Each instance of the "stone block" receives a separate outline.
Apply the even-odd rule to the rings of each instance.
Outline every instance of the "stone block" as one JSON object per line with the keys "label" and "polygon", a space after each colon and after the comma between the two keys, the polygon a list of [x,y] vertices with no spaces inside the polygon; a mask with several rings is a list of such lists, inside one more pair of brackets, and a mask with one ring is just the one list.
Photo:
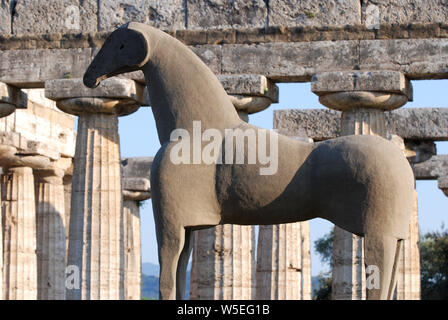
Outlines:
{"label": "stone block", "polygon": [[121,160],[122,172],[124,179],[135,178],[142,178],[149,179],[152,165],[154,157],[134,157],[132,158],[125,158]]}
{"label": "stone block", "polygon": [[411,79],[420,78],[436,78],[445,75],[446,78],[448,55],[448,39],[396,39],[392,40],[361,40],[359,43],[359,68],[362,70],[395,70],[403,72]]}
{"label": "stone block", "polygon": [[150,183],[149,179],[145,178],[132,178],[128,177],[123,179],[123,188],[124,190],[133,191],[150,191]]}
{"label": "stone block", "polygon": [[[391,134],[397,135],[406,140],[419,140],[448,141],[448,108],[404,108],[385,113],[387,131]],[[274,110],[274,128],[279,130],[280,133],[290,136],[306,136],[316,141],[330,139],[340,135],[340,122],[341,112],[327,109],[289,109],[287,110]]]}
{"label": "stone block", "polygon": [[30,87],[28,88],[42,87],[45,80],[54,79],[81,78],[93,57],[93,52],[92,48],[79,48],[77,49],[43,49],[21,50],[14,50],[0,51],[0,81],[18,85],[23,88]]}
{"label": "stone block", "polygon": [[229,74],[236,73],[243,74],[263,74],[274,80],[283,81],[308,81],[312,75],[310,72],[352,69],[358,62],[358,41],[314,41],[316,42],[274,43],[270,43],[247,45],[223,45],[222,62],[222,74]]}
{"label": "stone block", "polygon": [[132,80],[123,78],[110,78],[105,80],[95,89],[91,89],[83,85],[82,79],[64,79],[52,80],[45,82],[45,96],[50,99],[55,100],[60,100],[70,98],[93,97],[128,99],[132,99],[143,105],[148,105],[147,96],[145,93],[144,86]]}
{"label": "stone block", "polygon": [[197,45],[190,48],[195,54],[199,56],[204,63],[211,69],[213,73],[218,74],[222,72],[221,64],[223,55],[222,51],[222,47],[218,45]]}
{"label": "stone block", "polygon": [[185,12],[183,4],[184,0],[166,0],[162,1],[158,0],[121,0],[117,1],[103,0],[99,0],[99,31],[112,31],[121,25],[131,21],[144,23],[162,29],[169,29],[173,30],[180,29],[185,29]]}
{"label": "stone block", "polygon": [[28,103],[27,100],[27,94],[22,90],[16,87],[0,82],[0,103],[6,103],[14,105],[17,108],[26,108]]}
{"label": "stone block", "polygon": [[325,72],[313,75],[311,88],[313,92],[320,96],[325,94],[337,92],[366,91],[371,91],[403,94],[412,99],[412,92],[410,83],[402,72],[383,70],[385,71],[343,71]]}
{"label": "stone block", "polygon": [[317,141],[329,139],[336,137],[340,135],[340,127],[341,119],[339,111],[328,109],[309,109],[305,110],[293,109],[288,109],[286,110],[274,110],[274,129],[278,129],[280,133],[288,136],[299,137],[307,137]]}
{"label": "stone block", "polygon": [[294,0],[290,1],[278,0],[269,0],[269,26],[334,26],[357,25],[361,23],[361,6],[360,1],[356,0],[341,1],[333,0],[306,1],[302,0]]}
{"label": "stone block", "polygon": [[423,140],[448,141],[448,108],[403,108],[386,114],[386,124],[390,131],[399,136],[411,140]]}
{"label": "stone block", "polygon": [[239,75],[218,75],[218,78],[226,91],[230,95],[258,96],[266,97],[270,99],[274,103],[278,102],[278,87],[271,81],[262,75],[244,74]]}
{"label": "stone block", "polygon": [[17,149],[19,149],[21,145],[21,139],[20,134],[13,132],[8,132],[0,131],[0,144],[16,148]]}
{"label": "stone block", "polygon": [[32,33],[39,34],[51,33],[90,32],[97,30],[97,15],[98,9],[96,0],[60,0],[56,1],[38,0],[19,0],[15,6],[13,19],[12,30],[14,34],[28,34]]}
{"label": "stone block", "polygon": [[446,178],[448,175],[448,155],[434,155],[429,159],[425,161],[420,163],[412,164],[412,166],[416,179],[421,179],[425,180],[442,178]]}
{"label": "stone block", "polygon": [[187,8],[187,29],[214,29],[237,28],[260,28],[266,25],[268,10],[265,0],[235,0],[231,1],[225,0],[186,0]]}
{"label": "stone block", "polygon": [[364,0],[362,3],[362,23],[369,26],[369,21],[378,21],[379,24],[399,24],[422,23],[445,23],[448,19],[448,4],[446,1],[434,0]]}
{"label": "stone block", "polygon": [[56,160],[60,158],[60,154],[55,145],[48,145],[39,141],[35,141],[29,140],[28,139],[27,148],[20,153],[22,153],[28,155],[39,155],[47,157],[52,160]]}
{"label": "stone block", "polygon": [[0,34],[10,34],[11,32],[11,0],[2,0],[4,1],[0,1]]}
{"label": "stone block", "polygon": [[448,197],[448,176],[444,176],[446,177],[439,178],[438,181],[438,188],[442,190],[444,194]]}

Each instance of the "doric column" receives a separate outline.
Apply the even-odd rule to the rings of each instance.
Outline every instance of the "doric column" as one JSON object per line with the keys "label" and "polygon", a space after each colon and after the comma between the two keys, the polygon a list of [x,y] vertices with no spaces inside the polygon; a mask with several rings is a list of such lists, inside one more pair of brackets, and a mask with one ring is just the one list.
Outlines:
{"label": "doric column", "polygon": [[[16,157],[17,148],[21,143],[20,139],[13,139],[9,136],[2,136],[0,146],[0,163],[3,167],[1,182],[2,216],[0,220],[0,299],[37,299],[36,284],[36,268],[35,241],[32,235],[35,235],[34,189],[32,169],[26,165],[33,163],[36,158],[25,157],[25,159]],[[25,108],[27,104],[27,96],[19,89],[1,82],[0,83],[0,118],[6,117],[14,112],[18,108]],[[19,140],[14,143],[9,143],[4,140]]]}
{"label": "doric column", "polygon": [[417,194],[414,190],[414,205],[409,228],[409,238],[404,241],[401,247],[401,254],[398,267],[397,281],[396,298],[398,300],[420,300],[421,296],[420,276],[420,263],[419,240],[418,208]]}
{"label": "doric column", "polygon": [[141,157],[139,158],[128,158],[122,160],[123,184],[123,221],[124,253],[124,299],[129,300],[141,300],[141,246],[140,223],[140,210],[141,202],[151,198],[150,182],[150,172],[153,160],[153,157]]}
{"label": "doric column", "polygon": [[118,124],[118,116],[129,114],[136,111],[143,102],[144,88],[131,80],[115,78],[105,80],[98,88],[92,90],[84,87],[81,79],[69,79],[48,81],[45,85],[47,97],[57,101],[58,108],[65,112],[79,116],[72,187],[69,241],[68,266],[77,268],[80,276],[80,284],[67,287],[67,299],[120,299],[124,297],[123,289],[124,261],[122,253],[123,249],[122,224],[122,197]]}
{"label": "doric column", "polygon": [[73,172],[73,158],[72,160],[72,164],[69,169],[67,169],[63,178],[64,193],[65,215],[65,223],[66,255],[66,264],[68,260],[68,251],[69,237],[70,223],[71,201],[72,182]]}
{"label": "doric column", "polygon": [[[409,232],[409,238],[403,241],[401,247],[400,258],[398,264],[396,289],[394,297],[397,300],[419,300],[421,295],[420,276],[420,263],[419,240],[419,229],[418,210],[417,191],[414,189],[414,196],[413,211],[410,219]],[[398,145],[411,163],[417,163],[427,160],[436,152],[434,142],[427,142],[423,143],[419,146],[411,142],[405,143],[401,137],[394,135],[390,136],[391,141]]]}
{"label": "doric column", "polygon": [[[342,111],[341,126],[341,135],[376,135],[386,138],[387,136],[384,111],[392,110],[400,107],[412,98],[412,88],[410,83],[400,72],[392,71],[354,71],[350,72],[327,72],[315,75],[312,80],[312,91],[318,95],[321,103],[329,108]],[[366,298],[363,238],[349,233],[342,229],[335,226],[333,252],[333,275],[332,298],[336,300],[355,300]]]}
{"label": "doric column", "polygon": [[254,228],[251,226],[243,226],[226,224],[212,228],[196,231],[194,239],[193,261],[191,277],[191,290],[190,299],[241,300],[249,300],[254,298],[254,294],[255,240]]}
{"label": "doric column", "polygon": [[36,170],[36,210],[37,238],[38,300],[65,300],[65,294],[66,250],[65,209],[65,200],[63,180],[64,172],[71,164],[71,158],[61,158],[51,163],[50,167],[42,170]]}
{"label": "doric column", "polygon": [[[194,235],[193,257],[190,287],[190,299],[217,299],[221,300],[234,299],[253,299],[255,295],[255,226],[221,225],[216,227],[198,231]],[[278,102],[278,88],[264,76],[256,75],[236,75],[227,76],[221,75],[219,79],[229,95],[241,119],[248,122],[248,115],[265,109],[273,102]]]}
{"label": "doric column", "polygon": [[301,223],[301,234],[302,238],[301,243],[301,248],[302,270],[301,274],[302,278],[302,288],[301,286],[302,294],[302,300],[312,300],[312,286],[311,265],[310,242],[310,235],[309,222],[305,221]]}
{"label": "doric column", "polygon": [[[311,300],[311,272],[310,259],[309,236],[309,226],[308,222],[299,222],[286,224],[259,226],[257,253],[256,286],[256,299],[269,300]],[[312,139],[306,138],[296,137],[296,139],[312,142]]]}
{"label": "doric column", "polygon": [[11,146],[2,145],[0,149],[0,164],[3,168],[3,173],[1,178],[3,237],[3,298],[7,300],[32,300],[37,299],[37,267],[36,244],[36,216],[33,168],[46,168],[49,164],[49,159],[41,156],[26,156],[16,155],[17,149]]}

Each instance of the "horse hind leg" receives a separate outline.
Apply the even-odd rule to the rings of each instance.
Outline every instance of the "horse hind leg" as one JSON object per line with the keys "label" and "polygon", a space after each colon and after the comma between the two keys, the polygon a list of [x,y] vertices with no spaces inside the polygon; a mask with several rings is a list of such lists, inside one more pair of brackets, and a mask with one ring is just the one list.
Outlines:
{"label": "horse hind leg", "polygon": [[158,248],[160,268],[159,289],[159,300],[172,300],[176,299],[177,273],[180,255],[184,247],[185,237],[185,232],[183,227],[179,228],[170,228],[170,230],[162,230],[156,226],[156,229],[158,241]]}
{"label": "horse hind leg", "polygon": [[368,300],[392,300],[395,288],[398,263],[402,241],[394,237],[381,235],[366,235],[364,240],[365,250],[366,277],[367,297]]}
{"label": "horse hind leg", "polygon": [[186,280],[186,275],[188,263],[193,244],[193,230],[186,228],[185,231],[185,240],[183,248],[179,258],[176,275],[176,282],[177,286],[176,291],[176,299],[181,300],[185,298]]}

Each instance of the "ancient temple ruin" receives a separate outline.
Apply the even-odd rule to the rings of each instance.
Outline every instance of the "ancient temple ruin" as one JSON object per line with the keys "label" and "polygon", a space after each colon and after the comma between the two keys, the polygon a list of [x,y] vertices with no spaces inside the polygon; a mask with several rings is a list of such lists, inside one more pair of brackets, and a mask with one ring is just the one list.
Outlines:
{"label": "ancient temple ruin", "polygon": [[[436,154],[435,141],[448,141],[448,111],[443,108],[400,108],[413,99],[412,80],[448,79],[448,4],[433,0],[354,1],[256,0],[247,1],[153,0],[147,1],[75,0],[42,1],[8,0],[0,2],[0,145],[1,187],[0,298],[8,299],[141,299],[141,263],[139,202],[151,198],[150,173],[153,156],[121,159],[117,117],[128,115],[151,104],[142,73],[135,72],[107,80],[94,90],[84,87],[81,79],[87,67],[111,31],[128,21],[138,21],[160,28],[189,46],[217,75],[241,118],[249,122],[248,114],[270,111],[268,106],[279,101],[277,82],[311,82],[312,90],[327,109],[295,109],[274,111],[274,128],[283,134],[299,139],[318,142],[343,135],[377,135],[396,142],[410,161],[416,180],[437,180],[439,189],[448,197],[448,155]],[[192,257],[190,299],[312,299],[309,222],[256,227],[225,225],[196,232]],[[334,245],[333,299],[365,299],[366,289],[362,238],[336,228]],[[395,299],[420,299],[417,192],[414,212],[410,226],[410,238],[403,244]]]}

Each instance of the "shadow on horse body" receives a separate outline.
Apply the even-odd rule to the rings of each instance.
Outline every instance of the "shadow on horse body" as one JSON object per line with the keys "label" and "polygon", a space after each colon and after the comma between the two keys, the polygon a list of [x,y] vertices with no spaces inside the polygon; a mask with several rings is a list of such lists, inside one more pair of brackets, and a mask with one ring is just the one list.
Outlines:
{"label": "shadow on horse body", "polygon": [[[156,29],[140,23],[128,23],[110,35],[84,75],[84,84],[93,88],[106,78],[121,73],[139,70],[144,72],[151,99],[151,105],[156,122],[161,147],[154,160],[151,172],[152,199],[160,261],[160,299],[182,299],[184,294],[186,269],[192,245],[192,231],[222,224],[262,225],[303,221],[318,217],[323,218],[352,233],[365,237],[365,264],[377,266],[380,271],[380,286],[368,289],[368,299],[390,299],[394,288],[400,241],[407,237],[413,197],[414,181],[412,170],[401,150],[388,140],[374,136],[348,136],[317,143],[306,143],[269,131],[266,140],[275,134],[278,150],[276,173],[262,176],[259,170],[264,166],[258,161],[252,165],[245,161],[241,164],[223,163],[173,164],[172,155],[177,142],[170,140],[172,131],[182,128],[193,136],[193,121],[201,121],[202,131],[214,129],[223,134],[222,146],[226,145],[225,129],[251,129],[259,135],[258,128],[240,120],[229,98],[217,78],[198,57],[179,41]],[[235,150],[222,147],[220,151],[224,158],[226,153]]]}

